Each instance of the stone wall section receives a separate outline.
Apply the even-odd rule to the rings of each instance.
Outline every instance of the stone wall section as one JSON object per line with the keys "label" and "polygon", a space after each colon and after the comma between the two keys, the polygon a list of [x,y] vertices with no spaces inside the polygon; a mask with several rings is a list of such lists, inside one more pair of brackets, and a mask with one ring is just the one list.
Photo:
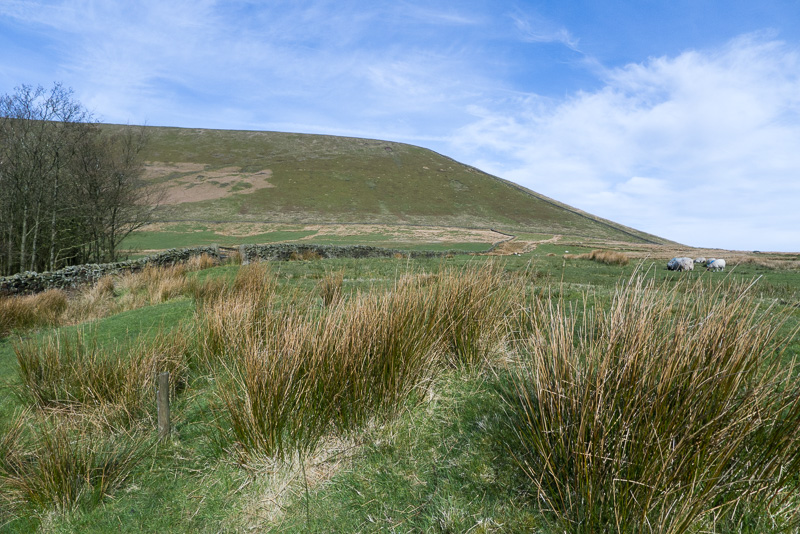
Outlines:
{"label": "stone wall section", "polygon": [[159,266],[168,266],[184,262],[194,256],[206,254],[217,259],[221,258],[219,246],[206,246],[193,248],[177,249],[172,249],[140,259],[101,264],[88,264],[71,266],[55,271],[48,271],[40,273],[29,271],[5,277],[0,277],[0,295],[6,294],[27,294],[40,292],[49,289],[74,289],[87,284],[92,284],[104,276],[139,271],[148,265]]}
{"label": "stone wall section", "polygon": [[[148,265],[159,266],[170,266],[184,262],[195,256],[206,254],[218,260],[228,257],[236,248],[229,248],[214,245],[209,246],[168,250],[145,258],[105,264],[88,264],[67,267],[61,270],[38,273],[29,271],[0,278],[0,295],[30,294],[52,289],[75,289],[88,284],[92,284],[104,276],[139,271]],[[414,258],[437,257],[445,256],[448,252],[420,251],[406,251],[369,246],[346,246],[299,244],[271,244],[269,245],[242,245],[238,247],[243,263],[258,261],[285,261],[315,254],[322,258],[372,258],[401,256]]]}

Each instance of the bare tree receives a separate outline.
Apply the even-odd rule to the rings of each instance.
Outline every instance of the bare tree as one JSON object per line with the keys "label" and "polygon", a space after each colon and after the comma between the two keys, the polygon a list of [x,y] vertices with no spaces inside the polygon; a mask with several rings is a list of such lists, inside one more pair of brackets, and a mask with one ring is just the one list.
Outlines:
{"label": "bare tree", "polygon": [[143,169],[140,154],[146,140],[143,128],[127,128],[114,132],[99,127],[90,114],[74,99],[72,91],[56,83],[49,92],[41,87],[19,86],[13,94],[0,96],[0,275],[25,270],[54,269],[70,263],[116,260],[119,243],[132,231],[147,223],[152,213],[151,190],[143,186],[141,179]]}
{"label": "bare tree", "polygon": [[121,241],[133,231],[151,222],[154,208],[158,204],[157,191],[142,182],[143,166],[140,155],[147,141],[145,129],[128,127],[118,132],[104,134],[99,132],[77,147],[76,162],[76,173],[82,178],[75,182],[77,193],[85,202],[87,208],[83,215],[86,227],[90,231],[93,250],[92,256],[100,260],[117,261],[117,248]]}

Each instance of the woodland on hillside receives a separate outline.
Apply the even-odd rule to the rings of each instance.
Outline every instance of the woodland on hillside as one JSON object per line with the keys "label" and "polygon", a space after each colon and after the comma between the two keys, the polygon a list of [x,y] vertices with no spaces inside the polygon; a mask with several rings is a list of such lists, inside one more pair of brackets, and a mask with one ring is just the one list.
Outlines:
{"label": "woodland on hillside", "polygon": [[0,96],[0,276],[28,270],[33,271],[53,270],[68,265],[94,262],[117,261],[118,245],[130,232],[148,222],[154,202],[153,190],[142,187],[143,164],[139,155],[147,142],[143,129],[128,128],[112,133],[103,132],[91,115],[73,96],[72,90],[55,83],[51,89],[21,85],[14,93]]}

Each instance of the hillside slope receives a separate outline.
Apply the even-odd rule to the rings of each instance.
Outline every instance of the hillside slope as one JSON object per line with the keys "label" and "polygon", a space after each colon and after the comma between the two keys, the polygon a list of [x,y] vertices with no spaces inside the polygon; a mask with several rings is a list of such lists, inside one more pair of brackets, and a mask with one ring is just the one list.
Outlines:
{"label": "hillside slope", "polygon": [[509,232],[536,232],[577,236],[607,240],[659,244],[666,240],[591,215],[426,149],[406,144],[378,140],[288,133],[147,127],[150,139],[145,155],[148,179],[165,187],[165,202],[158,213],[162,221],[321,223],[369,223],[480,228],[493,228]]}

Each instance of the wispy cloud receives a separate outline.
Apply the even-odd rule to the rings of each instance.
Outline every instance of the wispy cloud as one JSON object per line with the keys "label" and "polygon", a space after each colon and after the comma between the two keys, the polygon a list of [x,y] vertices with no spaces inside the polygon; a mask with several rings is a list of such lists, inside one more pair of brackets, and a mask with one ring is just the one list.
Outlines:
{"label": "wispy cloud", "polygon": [[[611,219],[692,245],[733,246],[744,243],[758,249],[783,246],[776,233],[774,238],[765,228],[800,228],[800,151],[800,60],[797,49],[780,42],[749,34],[718,49],[686,52],[676,57],[662,57],[608,71],[605,87],[595,92],[582,92],[560,101],[545,101],[535,98],[499,103],[494,107],[474,111],[477,119],[454,138],[460,153],[479,153],[480,162],[493,171],[550,196]],[[502,167],[492,163],[497,161],[507,161]]]}
{"label": "wispy cloud", "polygon": [[544,17],[536,14],[517,11],[510,15],[521,38],[525,41],[539,43],[560,43],[573,50],[578,51],[579,39],[573,36],[568,29],[553,22]]}

